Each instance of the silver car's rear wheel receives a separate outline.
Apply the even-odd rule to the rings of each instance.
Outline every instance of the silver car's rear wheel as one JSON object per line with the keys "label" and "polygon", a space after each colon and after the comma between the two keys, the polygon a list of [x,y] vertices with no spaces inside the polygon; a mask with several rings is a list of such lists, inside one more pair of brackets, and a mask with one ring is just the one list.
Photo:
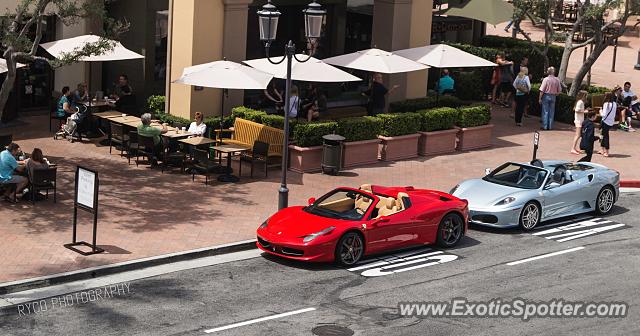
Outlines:
{"label": "silver car's rear wheel", "polygon": [[541,213],[540,208],[538,204],[534,202],[528,202],[523,208],[520,216],[519,223],[521,228],[525,230],[531,230],[537,226],[539,222],[541,217]]}
{"label": "silver car's rear wheel", "polygon": [[609,213],[612,209],[615,202],[615,195],[614,191],[611,187],[607,186],[602,188],[598,194],[596,202],[596,213],[599,215],[605,215]]}

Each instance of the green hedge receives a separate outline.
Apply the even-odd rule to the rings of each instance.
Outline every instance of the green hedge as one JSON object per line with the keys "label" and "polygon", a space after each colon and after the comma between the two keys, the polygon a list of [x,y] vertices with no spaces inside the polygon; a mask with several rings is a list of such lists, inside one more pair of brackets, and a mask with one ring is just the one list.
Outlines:
{"label": "green hedge", "polygon": [[451,107],[456,108],[464,105],[463,101],[457,97],[451,96],[441,96],[439,97],[427,97],[394,102],[390,104],[389,110],[391,113],[400,112],[415,112],[421,110],[434,108],[439,107]]}
{"label": "green hedge", "polygon": [[[574,114],[575,98],[562,93],[556,97],[556,102],[554,120],[565,123],[573,124],[574,118]],[[532,86],[532,90],[530,92],[530,97],[529,114],[541,116],[541,108],[539,102],[539,89],[540,83]],[[587,97],[586,105],[590,104],[590,97]]]}
{"label": "green hedge", "polygon": [[160,122],[165,123],[172,125],[175,123],[178,123],[186,125],[190,125],[191,121],[188,119],[183,118],[169,114],[165,113],[161,113],[156,115],[156,117]]}
{"label": "green hedge", "polygon": [[232,114],[234,118],[237,117],[248,120],[253,121],[258,123],[262,123],[262,117],[267,115],[267,113],[263,111],[251,109],[243,106],[239,106],[241,107],[236,107],[232,109]]}
{"label": "green hedge", "polygon": [[421,131],[428,132],[451,129],[454,127],[459,116],[459,112],[456,108],[442,107],[444,108],[439,108],[419,111],[421,118]]}
{"label": "green hedge", "polygon": [[483,100],[485,97],[485,81],[490,81],[490,76],[484,78],[482,69],[471,71],[461,72],[454,75],[456,92],[455,96],[463,100]]}
{"label": "green hedge", "polygon": [[459,108],[459,114],[457,122],[457,126],[464,128],[475,127],[489,124],[491,119],[491,115],[490,106],[487,104],[477,104],[475,105],[467,106]]}
{"label": "green hedge", "polygon": [[381,120],[381,127],[379,135],[388,137],[399,136],[419,133],[421,126],[421,121],[422,117],[419,113],[411,112],[404,113],[382,114],[375,116]]}
{"label": "green hedge", "polygon": [[345,137],[347,142],[376,139],[380,132],[382,124],[382,120],[378,118],[370,116],[363,117],[346,118],[338,120],[337,123],[336,133]]}
{"label": "green hedge", "polygon": [[296,145],[302,147],[306,147],[319,146],[323,144],[322,136],[329,134],[333,134],[337,127],[337,122],[314,122],[310,123],[299,123],[293,132],[293,139]]}
{"label": "green hedge", "polygon": [[161,95],[153,95],[148,97],[147,102],[147,111],[151,113],[159,115],[165,113],[165,103],[166,97]]}

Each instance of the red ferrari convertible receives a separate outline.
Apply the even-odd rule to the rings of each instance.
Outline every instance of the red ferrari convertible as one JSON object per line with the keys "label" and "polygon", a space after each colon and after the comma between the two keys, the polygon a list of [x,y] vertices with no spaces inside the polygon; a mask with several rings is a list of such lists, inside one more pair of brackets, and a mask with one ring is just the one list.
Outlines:
{"label": "red ferrari convertible", "polygon": [[459,242],[467,230],[468,216],[467,202],[442,192],[408,187],[390,187],[363,185],[358,189],[343,187],[338,188],[317,199],[311,198],[308,206],[289,207],[278,212],[264,222],[257,230],[257,246],[263,251],[282,257],[299,260],[324,262],[335,261],[343,265],[353,265],[364,256],[411,246],[436,243],[443,247],[451,247]]}

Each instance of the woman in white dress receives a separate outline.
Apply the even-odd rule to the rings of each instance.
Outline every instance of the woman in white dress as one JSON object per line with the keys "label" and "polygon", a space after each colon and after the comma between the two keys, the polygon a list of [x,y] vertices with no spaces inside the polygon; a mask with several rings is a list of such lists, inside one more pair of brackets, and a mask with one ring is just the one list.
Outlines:
{"label": "woman in white dress", "polygon": [[579,143],[581,136],[582,126],[586,110],[585,107],[585,102],[588,92],[584,90],[580,90],[577,95],[576,99],[576,103],[574,109],[574,119],[575,133],[572,146],[571,153],[577,155],[581,154],[579,147]]}

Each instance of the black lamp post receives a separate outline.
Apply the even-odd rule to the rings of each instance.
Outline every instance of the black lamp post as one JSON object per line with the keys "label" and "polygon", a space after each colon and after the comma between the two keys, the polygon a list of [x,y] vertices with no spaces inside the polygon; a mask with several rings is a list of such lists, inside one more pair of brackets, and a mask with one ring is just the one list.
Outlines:
{"label": "black lamp post", "polygon": [[[279,195],[278,208],[281,209],[288,207],[288,198],[287,177],[288,155],[289,127],[290,96],[291,84],[291,71],[293,58],[302,63],[308,61],[311,57],[311,55],[302,60],[297,58],[295,44],[290,40],[285,47],[285,52],[283,57],[277,61],[272,60],[269,56],[269,50],[272,43],[276,38],[278,21],[281,14],[270,0],[257,12],[259,19],[259,25],[260,39],[264,44],[267,58],[271,64],[280,64],[286,60],[287,64],[285,102],[284,134],[281,181],[281,185],[279,189]],[[326,12],[315,0],[313,0],[303,12],[305,25],[305,35],[312,48],[320,37]]]}

